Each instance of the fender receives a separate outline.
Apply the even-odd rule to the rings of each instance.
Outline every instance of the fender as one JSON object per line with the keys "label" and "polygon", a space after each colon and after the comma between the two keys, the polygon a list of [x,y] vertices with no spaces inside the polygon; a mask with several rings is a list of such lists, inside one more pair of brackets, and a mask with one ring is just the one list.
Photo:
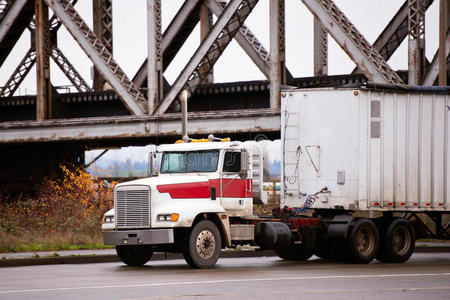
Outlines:
{"label": "fender", "polygon": [[331,220],[323,220],[323,222],[327,224],[327,229],[324,237],[327,239],[336,238],[347,238],[347,234],[352,222],[354,219],[354,217],[350,215],[337,215]]}

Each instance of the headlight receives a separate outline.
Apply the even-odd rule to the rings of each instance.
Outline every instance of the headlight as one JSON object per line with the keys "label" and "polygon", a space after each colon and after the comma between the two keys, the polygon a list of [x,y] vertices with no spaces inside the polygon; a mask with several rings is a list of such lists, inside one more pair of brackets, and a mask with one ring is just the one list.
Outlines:
{"label": "headlight", "polygon": [[114,216],[105,216],[104,221],[104,223],[114,223]]}
{"label": "headlight", "polygon": [[178,213],[174,213],[170,214],[161,214],[157,216],[157,220],[160,221],[167,221],[174,222],[178,221],[179,215]]}

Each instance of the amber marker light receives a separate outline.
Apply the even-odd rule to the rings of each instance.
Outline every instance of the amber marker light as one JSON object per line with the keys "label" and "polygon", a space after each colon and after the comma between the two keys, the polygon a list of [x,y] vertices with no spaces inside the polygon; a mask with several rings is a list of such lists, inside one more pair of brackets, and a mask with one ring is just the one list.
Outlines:
{"label": "amber marker light", "polygon": [[171,222],[177,222],[179,218],[179,214],[177,213],[172,213],[171,218]]}

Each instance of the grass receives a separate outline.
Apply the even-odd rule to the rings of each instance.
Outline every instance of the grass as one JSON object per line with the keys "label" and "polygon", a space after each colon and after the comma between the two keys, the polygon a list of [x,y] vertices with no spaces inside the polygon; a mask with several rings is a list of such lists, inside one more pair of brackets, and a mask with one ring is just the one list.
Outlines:
{"label": "grass", "polygon": [[92,250],[107,249],[111,249],[114,247],[101,244],[85,244],[75,245],[61,244],[57,245],[39,244],[21,244],[23,245],[18,245],[11,247],[6,248],[4,247],[0,248],[0,253],[30,252],[43,251],[53,251],[74,250]]}
{"label": "grass", "polygon": [[49,234],[43,234],[35,232],[25,232],[19,236],[11,233],[0,232],[0,253],[11,252],[25,252],[48,251],[73,250],[109,249],[113,246],[105,246],[102,242],[101,237],[96,237],[93,242],[91,236],[79,235],[74,236],[70,234],[63,234],[59,233]]}

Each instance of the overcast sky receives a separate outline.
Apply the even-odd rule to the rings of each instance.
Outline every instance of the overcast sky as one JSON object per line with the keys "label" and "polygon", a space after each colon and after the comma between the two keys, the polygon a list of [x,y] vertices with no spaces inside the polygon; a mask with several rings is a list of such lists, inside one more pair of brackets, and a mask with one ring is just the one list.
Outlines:
{"label": "overcast sky", "polygon": [[[113,0],[114,58],[131,79],[146,57],[146,0]],[[295,77],[313,76],[313,17],[300,0],[286,0],[286,64]],[[335,0],[338,6],[355,25],[371,44],[373,43],[383,29],[402,4],[404,0],[379,0],[375,1]],[[232,42],[217,63],[214,70],[215,82],[222,82],[265,79],[263,75],[236,43]],[[91,63],[87,57],[65,28],[61,27],[58,33],[58,44],[60,48],[86,80],[91,84]],[[269,8],[269,0],[260,0],[245,23],[269,50],[269,26],[268,22]],[[173,82],[198,46],[199,42],[199,26],[195,30],[165,73],[167,80]],[[2,86],[30,47],[30,33],[26,31],[0,70],[0,86]],[[428,9],[426,16],[426,53],[429,60],[433,57],[438,45],[438,1],[434,1],[433,5]],[[353,70],[354,64],[333,40],[329,37],[329,74],[346,74]],[[162,12],[163,31],[184,1],[180,0],[162,0]],[[390,59],[389,64],[395,69],[407,69],[407,39]],[[92,0],[79,0],[75,7],[92,29]],[[20,94],[35,94],[35,69],[33,69],[21,87]],[[57,86],[70,84],[56,65],[52,62],[51,71],[52,83]]]}

